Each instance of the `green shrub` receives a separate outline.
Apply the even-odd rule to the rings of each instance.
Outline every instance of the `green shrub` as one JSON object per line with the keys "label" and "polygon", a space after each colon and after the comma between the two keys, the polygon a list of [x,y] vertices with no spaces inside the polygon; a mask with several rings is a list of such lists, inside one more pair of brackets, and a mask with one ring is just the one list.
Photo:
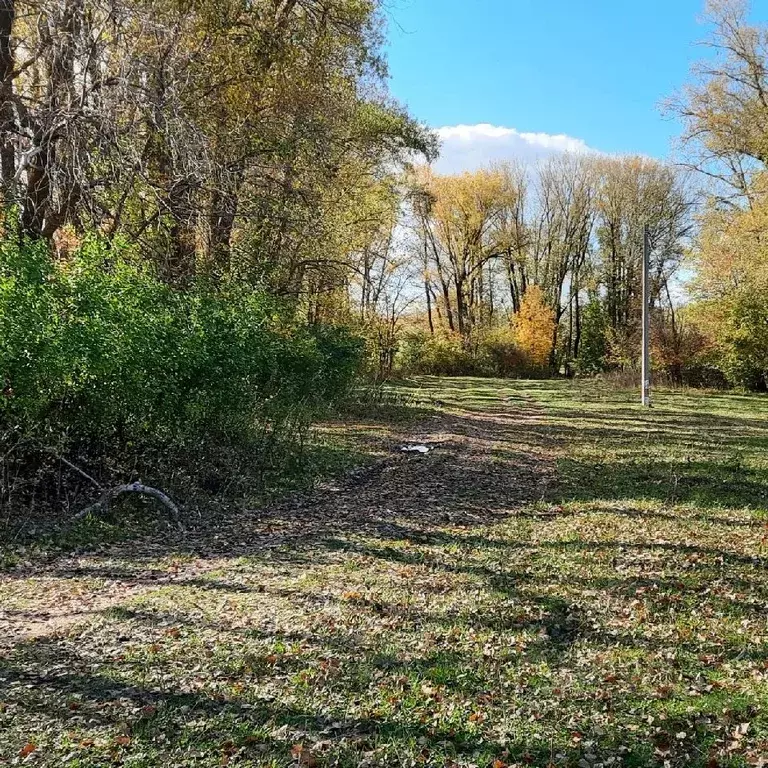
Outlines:
{"label": "green shrub", "polygon": [[397,367],[405,373],[411,373],[437,375],[473,375],[477,373],[478,365],[476,360],[457,335],[430,334],[423,331],[410,331],[402,335],[396,360]]}
{"label": "green shrub", "polygon": [[262,465],[274,464],[277,445],[301,437],[302,430],[319,411],[348,392],[359,363],[361,342],[341,328],[305,327],[294,323],[290,309],[261,292],[233,285],[214,288],[203,284],[181,293],[167,286],[125,246],[88,240],[68,259],[56,262],[41,243],[22,243],[9,238],[0,243],[0,439],[5,446],[39,446],[60,455],[85,461],[91,472],[117,479],[186,457],[190,477],[199,458],[220,455],[225,465],[227,451],[239,444]]}
{"label": "green shrub", "polygon": [[463,341],[457,334],[430,334],[426,331],[414,330],[403,334],[396,359],[396,367],[403,372],[434,375],[502,376],[523,375],[529,372],[524,359],[514,343],[512,329],[506,325],[484,331],[468,343]]}
{"label": "green shrub", "polygon": [[718,358],[719,366],[730,384],[735,386],[758,391],[767,391],[768,384],[768,293],[754,290],[742,290],[733,297],[724,314],[724,321],[717,336]]}
{"label": "green shrub", "polygon": [[581,328],[581,336],[576,365],[577,371],[581,374],[591,375],[605,371],[608,366],[608,334],[609,322],[600,299],[592,298],[582,311]]}
{"label": "green shrub", "polygon": [[522,376],[528,374],[531,367],[516,343],[514,330],[509,324],[485,331],[478,344],[478,356],[481,362],[481,366],[487,370],[491,371],[491,375],[504,377],[511,376]]}

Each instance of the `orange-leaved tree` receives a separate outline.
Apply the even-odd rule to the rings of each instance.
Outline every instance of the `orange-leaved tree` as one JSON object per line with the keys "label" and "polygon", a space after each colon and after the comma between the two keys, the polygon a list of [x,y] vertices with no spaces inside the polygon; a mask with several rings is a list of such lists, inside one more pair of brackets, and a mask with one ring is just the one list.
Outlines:
{"label": "orange-leaved tree", "polygon": [[514,315],[513,322],[515,341],[517,346],[528,362],[532,367],[543,368],[549,363],[554,343],[555,321],[553,310],[546,301],[543,291],[538,285],[529,287],[522,299],[519,311]]}

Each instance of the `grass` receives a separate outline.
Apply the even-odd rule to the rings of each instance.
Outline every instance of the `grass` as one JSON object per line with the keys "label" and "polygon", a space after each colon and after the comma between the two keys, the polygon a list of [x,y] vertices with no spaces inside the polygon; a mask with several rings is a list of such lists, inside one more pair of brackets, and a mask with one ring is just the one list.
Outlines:
{"label": "grass", "polygon": [[[0,651],[0,764],[92,766],[523,766],[768,766],[768,526],[768,399],[754,395],[660,392],[651,411],[640,410],[634,393],[615,391],[597,382],[517,382],[474,379],[425,379],[402,386],[403,403],[419,407],[418,421],[370,408],[325,428],[348,452],[374,452],[380,461],[369,474],[322,488],[310,499],[288,501],[269,517],[235,517],[226,528],[188,540],[157,541],[10,570],[0,582],[0,605],[17,623],[93,593],[92,611]],[[392,451],[411,438],[435,447],[426,457],[403,458]]]}

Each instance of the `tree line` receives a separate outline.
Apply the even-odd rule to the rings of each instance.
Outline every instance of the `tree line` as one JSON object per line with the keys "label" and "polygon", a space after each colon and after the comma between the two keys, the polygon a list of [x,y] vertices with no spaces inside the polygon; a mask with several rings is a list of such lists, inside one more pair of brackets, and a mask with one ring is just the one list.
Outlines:
{"label": "tree line", "polygon": [[565,155],[554,158],[532,169],[501,167],[450,177],[423,174],[414,193],[419,249],[424,254],[425,296],[429,328],[438,326],[458,335],[466,349],[488,328],[519,315],[531,288],[552,314],[547,364],[555,370],[580,358],[585,305],[600,303],[615,356],[632,347],[639,332],[639,286],[643,227],[649,227],[652,245],[653,299],[660,307],[669,300],[669,284],[677,273],[692,226],[692,198],[683,175],[657,161],[636,157],[616,158]]}
{"label": "tree line", "polygon": [[[348,326],[368,340],[369,368],[381,376],[435,348],[483,371],[527,371],[526,350],[514,345],[514,328],[527,297],[544,330],[553,324],[545,369],[556,372],[592,372],[635,365],[639,325],[639,269],[644,225],[651,233],[655,358],[673,379],[709,380],[761,386],[760,350],[734,347],[741,315],[721,300],[727,283],[738,306],[759,304],[762,256],[746,256],[758,248],[767,131],[765,27],[750,25],[742,0],[713,0],[707,4],[716,54],[670,107],[686,125],[683,162],[667,163],[645,158],[560,155],[535,167],[495,167],[453,177],[434,174],[428,164],[439,150],[434,136],[387,95],[382,7],[378,0],[240,0],[180,2],[176,0],[4,0],[0,5],[0,187],[7,224],[23,238],[44,240],[61,260],[89,234],[131,245],[163,282],[181,291],[195,284],[235,279],[287,300],[296,320]],[[738,266],[725,263],[723,239],[740,236]],[[680,303],[681,284],[695,272],[698,277],[685,291],[697,301]],[[507,362],[487,367],[489,350]]]}
{"label": "tree line", "polygon": [[635,368],[638,359],[642,233],[647,225],[652,239],[653,346],[657,370],[680,382],[765,388],[768,382],[768,257],[765,250],[768,143],[768,27],[751,23],[741,0],[712,0],[708,5],[715,53],[668,108],[683,120],[682,157],[674,164],[643,157],[561,154],[535,166],[505,165],[447,177],[430,168],[440,149],[435,136],[387,92],[385,4],[379,0],[0,0],[0,502],[4,508],[76,508],[94,478],[99,486],[154,478],[182,494],[233,484],[246,494],[303,456],[307,425],[326,408],[347,397],[360,373],[375,378],[419,372],[512,375],[589,374]]}
{"label": "tree line", "polygon": [[[384,236],[377,250],[382,263],[402,276],[382,298],[390,307],[377,318],[387,328],[377,341],[392,345],[395,336],[402,368],[440,373],[564,374],[635,370],[639,360],[643,231],[647,226],[651,244],[652,345],[657,374],[676,384],[736,385],[756,389],[768,388],[768,264],[765,205],[768,122],[768,27],[748,22],[748,5],[740,0],[714,0],[707,5],[714,56],[695,70],[692,82],[665,106],[686,126],[674,163],[633,156],[559,155],[533,166],[502,165],[444,177],[424,167],[414,169],[402,178],[401,239],[398,256],[390,256],[392,237]],[[370,295],[368,271],[354,281],[349,301]],[[387,375],[398,358],[390,352],[381,355],[381,375]]]}
{"label": "tree line", "polygon": [[0,188],[6,208],[14,208],[22,235],[52,241],[60,254],[70,239],[93,230],[137,244],[165,281],[181,286],[202,273],[219,278],[232,272],[253,282],[266,281],[273,291],[296,297],[307,289],[322,290],[321,268],[332,268],[378,215],[375,186],[386,183],[387,171],[413,150],[431,158],[435,139],[386,95],[380,11],[376,0],[13,0],[0,2]]}
{"label": "tree line", "polygon": [[[651,243],[651,291],[657,327],[677,338],[683,329],[676,307],[686,256],[690,253],[696,228],[697,195],[688,171],[644,157],[611,157],[591,155],[558,155],[534,166],[504,164],[456,175],[438,175],[426,166],[415,167],[403,176],[398,216],[392,216],[364,251],[363,268],[355,272],[346,295],[351,307],[360,303],[360,316],[378,324],[380,344],[394,344],[411,367],[438,372],[541,373],[588,373],[635,364],[640,333],[640,296],[643,232],[647,226]],[[380,375],[390,374],[398,355],[382,354]],[[530,339],[536,353],[514,338],[521,333]],[[433,352],[448,366],[430,364]]]}
{"label": "tree line", "polygon": [[0,0],[0,458],[0,520],[12,526],[37,511],[77,511],[97,489],[134,481],[153,482],[181,498],[224,488],[247,495],[284,480],[303,459],[307,424],[351,391],[362,355],[361,341],[333,308],[358,256],[391,212],[399,169],[416,155],[428,161],[437,151],[434,136],[391,98],[386,89],[383,6],[376,0]]}

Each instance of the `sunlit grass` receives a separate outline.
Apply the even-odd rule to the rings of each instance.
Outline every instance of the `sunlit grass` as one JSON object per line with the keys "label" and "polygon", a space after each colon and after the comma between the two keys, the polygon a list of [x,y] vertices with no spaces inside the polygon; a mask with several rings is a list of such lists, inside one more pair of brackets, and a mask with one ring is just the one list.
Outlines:
{"label": "sunlit grass", "polygon": [[[557,471],[542,493],[499,522],[473,525],[400,519],[368,531],[341,528],[303,541],[207,560],[185,576],[195,560],[166,553],[141,565],[180,577],[121,600],[78,628],[19,645],[0,661],[0,759],[15,760],[28,743],[36,747],[25,760],[38,765],[439,766],[756,766],[768,752],[768,557],[765,521],[768,474],[768,399],[738,395],[658,392],[650,412],[638,407],[634,393],[613,391],[601,383],[422,379],[408,384],[409,397],[467,425],[466,452],[481,428],[495,437],[491,452],[475,456],[499,470],[496,506],[505,506],[514,465],[527,452]],[[358,448],[393,429],[369,413],[345,439]],[[468,475],[465,487],[445,492],[453,505],[469,504],[475,481]],[[78,579],[105,578],[105,565],[84,560]],[[345,501],[377,505],[363,491],[351,490]],[[128,553],[108,567],[135,569]],[[513,423],[487,421],[514,412]],[[398,483],[394,472],[379,483]],[[0,582],[0,599],[12,587]]]}

